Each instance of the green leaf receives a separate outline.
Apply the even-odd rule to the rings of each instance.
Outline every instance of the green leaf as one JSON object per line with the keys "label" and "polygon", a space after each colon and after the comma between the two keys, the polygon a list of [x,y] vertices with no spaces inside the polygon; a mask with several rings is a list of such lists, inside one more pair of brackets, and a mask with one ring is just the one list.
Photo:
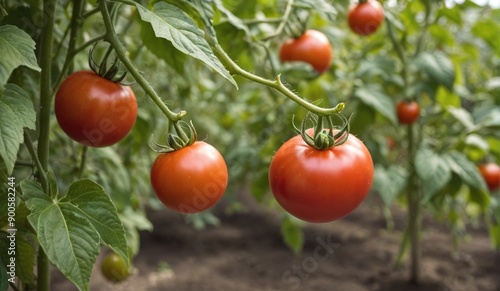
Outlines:
{"label": "green leaf", "polygon": [[415,166],[418,176],[422,179],[424,191],[423,201],[427,201],[432,198],[433,195],[444,187],[450,181],[452,176],[450,167],[445,159],[440,155],[425,147],[421,147],[416,153],[415,160]]}
{"label": "green leaf", "polygon": [[216,7],[218,11],[224,15],[229,23],[235,27],[239,29],[244,31],[247,35],[251,35],[249,28],[244,24],[242,20],[235,15],[230,11],[224,7],[222,1],[220,0],[215,0],[214,2]]}
{"label": "green leaf", "polygon": [[0,88],[3,88],[12,72],[16,68],[20,66],[26,66],[36,71],[40,71],[34,51],[35,49],[35,43],[27,33],[13,25],[4,25],[0,27],[0,50],[2,53],[2,61],[0,64]]}
{"label": "green leaf", "polygon": [[102,242],[123,258],[126,263],[128,260],[128,255],[125,231],[117,213],[116,209],[111,200],[100,185],[88,179],[83,179],[73,183],[70,187],[67,194],[61,199],[60,204],[69,203],[78,209],[79,214],[88,220],[92,224],[99,234]]}
{"label": "green leaf", "polygon": [[15,85],[7,84],[4,91],[0,96],[0,156],[5,164],[6,173],[3,173],[7,176],[11,174],[17,157],[17,153],[19,149],[19,144],[23,142],[23,131],[25,127],[32,129],[35,129],[35,123],[36,115],[31,101],[24,90]]}
{"label": "green leaf", "polygon": [[382,92],[380,86],[376,85],[369,85],[364,87],[360,88],[355,91],[354,95],[358,98],[365,104],[371,107],[384,116],[390,120],[393,124],[397,124],[397,121],[394,104],[389,96]]}
{"label": "green leaf", "polygon": [[194,22],[190,17],[177,7],[164,2],[154,4],[152,12],[136,2],[135,4],[142,20],[150,23],[155,33],[156,37],[163,38],[169,40],[176,49],[186,54],[203,62],[213,69],[237,87],[237,85],[235,81],[219,60],[213,53],[204,37],[204,32],[198,28]]}
{"label": "green leaf", "polygon": [[373,189],[376,189],[382,200],[386,206],[391,206],[393,202],[398,195],[404,188],[406,184],[407,180],[407,172],[404,168],[399,166],[393,165],[386,169],[381,166],[377,165],[375,168],[374,176]]}
{"label": "green leaf", "polygon": [[459,96],[455,94],[450,92],[449,90],[442,86],[439,86],[435,95],[435,98],[437,102],[442,108],[455,107],[461,107],[461,100]]}
{"label": "green leaf", "polygon": [[437,51],[431,52],[425,52],[420,54],[414,61],[417,67],[425,73],[428,77],[431,82],[436,82],[439,84],[444,85],[447,89],[451,91],[453,87],[455,79],[455,69],[453,64],[451,60],[444,53]]}
{"label": "green leaf", "polygon": [[452,116],[464,126],[464,128],[470,131],[474,128],[474,121],[472,115],[466,110],[462,108],[447,107],[446,109],[451,115]]}
{"label": "green leaf", "polygon": [[465,184],[472,188],[485,190],[486,186],[485,182],[475,164],[468,160],[466,156],[459,152],[455,151],[451,151],[446,157],[446,159],[451,170],[459,176]]}
{"label": "green leaf", "polygon": [[298,224],[293,221],[288,217],[282,220],[281,229],[281,233],[284,241],[287,246],[295,253],[300,253],[303,247],[304,243],[304,235],[302,230]]}
{"label": "green leaf", "polygon": [[500,55],[500,38],[497,37],[500,35],[500,26],[496,20],[489,18],[481,18],[472,26],[471,30],[474,36],[481,38],[485,42],[492,48],[495,50],[497,56]]}
{"label": "green leaf", "polygon": [[128,262],[128,255],[124,230],[118,218],[116,211],[109,198],[100,185],[85,179],[76,182],[71,185],[66,196],[59,201],[53,201],[43,191],[39,184],[31,180],[25,180],[20,183],[26,205],[31,211],[28,220],[36,231],[39,243],[52,263],[70,280],[81,290],[88,290],[92,268],[95,263],[101,242],[108,245],[115,251],[119,252],[126,262]]}
{"label": "green leaf", "polygon": [[162,59],[171,67],[177,72],[184,75],[184,64],[186,60],[187,56],[179,51],[173,46],[171,42],[165,39],[156,37],[153,30],[149,24],[145,22],[140,22],[141,31],[140,36],[147,49],[159,58]]}
{"label": "green leaf", "polygon": [[28,284],[32,285],[34,282],[34,276],[33,269],[35,265],[35,250],[29,241],[23,236],[21,236],[19,231],[16,235],[16,273],[22,281]]}

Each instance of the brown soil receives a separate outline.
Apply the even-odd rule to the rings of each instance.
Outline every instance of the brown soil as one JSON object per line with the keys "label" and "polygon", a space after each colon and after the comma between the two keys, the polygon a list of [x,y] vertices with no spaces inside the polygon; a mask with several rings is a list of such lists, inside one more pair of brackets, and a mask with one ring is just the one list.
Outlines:
{"label": "brown soil", "polygon": [[[149,217],[155,226],[154,231],[141,233],[141,252],[134,260],[135,273],[123,283],[116,284],[108,283],[95,267],[91,282],[91,290],[119,290],[123,291],[170,290],[180,291],[225,290],[251,291],[258,290],[319,290],[362,291],[371,290],[480,291],[495,290],[498,271],[485,228],[470,230],[471,239],[460,244],[458,255],[454,258],[451,253],[451,237],[448,228],[429,217],[424,218],[423,252],[421,284],[417,286],[407,283],[409,271],[407,264],[399,268],[393,268],[393,262],[397,254],[406,213],[396,208],[392,210],[396,224],[394,231],[388,232],[377,201],[372,194],[354,213],[338,221],[325,224],[309,224],[305,226],[305,246],[301,254],[295,255],[283,244],[280,232],[279,214],[267,212],[256,205],[248,195],[242,194],[251,211],[229,216],[220,213],[221,225],[198,231],[187,225],[182,217],[169,211],[150,211]],[[56,291],[76,290],[77,289],[54,269],[52,289]]]}

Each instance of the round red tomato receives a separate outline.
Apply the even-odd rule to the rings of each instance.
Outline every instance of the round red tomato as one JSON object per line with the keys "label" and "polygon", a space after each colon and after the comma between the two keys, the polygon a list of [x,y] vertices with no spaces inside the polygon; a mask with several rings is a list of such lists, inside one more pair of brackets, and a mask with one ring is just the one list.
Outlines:
{"label": "round red tomato", "polygon": [[113,282],[120,282],[126,279],[130,274],[130,272],[125,263],[121,257],[115,253],[110,253],[104,257],[101,266],[101,271],[104,276],[109,280]]}
{"label": "round red tomato", "polygon": [[490,191],[494,191],[500,187],[500,166],[496,164],[491,162],[492,163],[486,163],[479,166],[479,169]]}
{"label": "round red tomato", "polygon": [[418,120],[420,113],[420,107],[418,103],[414,101],[406,102],[408,101],[401,101],[397,103],[397,109],[396,107],[398,120],[400,124],[412,124]]}
{"label": "round red tomato", "polygon": [[363,3],[360,3],[351,7],[348,13],[348,23],[352,31],[359,35],[365,36],[370,35],[376,32],[380,26],[383,21],[384,17],[384,13],[382,5],[378,1],[374,0],[369,0]]}
{"label": "round red tomato", "polygon": [[204,142],[197,141],[194,144],[172,152],[160,154],[156,159],[153,164],[150,177],[153,190],[160,201],[169,208],[177,212],[185,214],[197,213],[205,210],[213,206],[222,196],[226,189],[228,181],[228,173],[226,164],[221,154],[212,146]]}
{"label": "round red tomato", "polygon": [[[350,135],[345,143],[326,150],[316,150],[305,143],[301,136],[297,135],[282,145],[272,159],[269,171],[269,181],[272,192],[278,203],[289,213],[305,221],[318,223],[331,221],[341,218],[350,213],[365,199],[372,185],[374,174],[374,168],[371,156],[365,145],[354,135]],[[313,129],[309,129],[307,133],[312,134]]]}
{"label": "round red tomato", "polygon": [[74,140],[85,145],[95,147],[102,147],[111,145],[116,143],[125,137],[131,130],[135,122],[137,115],[137,103],[136,98],[131,88],[108,80],[91,71],[77,71],[66,78],[57,91],[55,98],[55,115],[60,126],[67,135]]}
{"label": "round red tomato", "polygon": [[314,30],[308,30],[298,38],[293,39],[289,39],[282,44],[280,51],[280,60],[283,62],[299,61],[308,63],[320,74],[329,68],[333,55],[331,46],[327,37],[321,32]]}

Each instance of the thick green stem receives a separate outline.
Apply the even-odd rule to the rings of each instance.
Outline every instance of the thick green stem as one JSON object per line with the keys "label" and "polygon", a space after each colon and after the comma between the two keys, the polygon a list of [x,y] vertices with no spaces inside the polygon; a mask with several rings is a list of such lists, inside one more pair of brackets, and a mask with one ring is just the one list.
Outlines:
{"label": "thick green stem", "polygon": [[70,24],[70,36],[68,46],[68,51],[61,71],[55,83],[54,82],[53,90],[56,90],[66,75],[68,70],[71,66],[73,62],[73,58],[75,55],[75,49],[78,37],[78,31],[81,23],[81,19],[82,19],[81,15],[83,8],[84,1],[80,0],[73,0],[73,4],[72,17]]}
{"label": "thick green stem", "polygon": [[[52,51],[54,28],[54,19],[57,1],[55,0],[45,0],[43,3],[43,22],[42,35],[40,49],[40,65],[41,69],[40,90],[40,107],[38,115],[39,132],[38,145],[37,151],[42,170],[45,174],[48,170],[49,161],[49,141],[50,121],[53,95],[51,77],[52,55]],[[37,269],[38,286],[37,291],[50,291],[50,263],[43,249],[39,246]],[[41,179],[42,186],[47,196],[49,193],[49,183]]]}
{"label": "thick green stem", "polygon": [[273,88],[309,111],[322,116],[326,116],[340,113],[346,104],[340,103],[332,108],[322,108],[312,104],[298,96],[286,87],[281,81],[280,75],[277,76],[275,80],[269,80],[246,71],[237,65],[218,44],[212,47],[214,53],[225,66],[228,71],[232,74],[236,74],[254,82]]}
{"label": "thick green stem", "polygon": [[409,155],[408,161],[409,173],[409,178],[407,188],[407,199],[409,214],[408,226],[411,250],[410,263],[410,282],[414,284],[418,284],[420,275],[421,265],[421,216],[420,193],[418,190],[417,179],[415,168],[415,152],[414,129],[414,125],[408,125],[408,132],[407,132]]}
{"label": "thick green stem", "polygon": [[78,173],[78,177],[80,180],[83,176],[84,171],[86,166],[86,159],[88,150],[88,146],[83,146],[81,156],[79,168]]}
{"label": "thick green stem", "polygon": [[118,58],[133,77],[146,93],[160,109],[170,121],[174,123],[180,120],[186,113],[184,110],[178,113],[172,112],[163,102],[149,83],[141,74],[128,56],[128,54],[125,48],[118,38],[113,25],[107,4],[105,0],[100,0],[99,5],[106,29],[106,39],[114,49]]}
{"label": "thick green stem", "polygon": [[284,13],[282,18],[282,22],[279,25],[274,33],[260,40],[262,41],[266,41],[281,35],[281,34],[286,26],[287,22],[292,11],[294,0],[288,0],[286,5]]}

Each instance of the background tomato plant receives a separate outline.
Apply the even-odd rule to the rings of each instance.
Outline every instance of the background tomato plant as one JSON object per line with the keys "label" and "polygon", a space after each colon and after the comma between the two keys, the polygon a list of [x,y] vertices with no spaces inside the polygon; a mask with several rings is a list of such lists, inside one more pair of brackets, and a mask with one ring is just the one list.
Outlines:
{"label": "background tomato plant", "polygon": [[[409,211],[406,236],[402,238],[401,260],[411,244],[414,261],[412,278],[418,282],[420,216],[425,212],[448,221],[456,247],[476,222],[485,220],[490,231],[493,247],[500,251],[500,203],[498,190],[489,192],[477,166],[486,161],[500,162],[500,97],[498,23],[499,11],[467,0],[459,4],[448,1],[380,1],[384,8],[385,19],[377,31],[368,37],[360,37],[350,30],[347,18],[351,1],[298,0],[294,1],[262,1],[227,0],[223,1],[140,1],[119,5],[112,11],[114,28],[128,55],[164,102],[174,111],[187,110],[186,118],[195,122],[199,137],[204,137],[222,153],[228,167],[230,182],[224,198],[228,202],[228,211],[239,211],[246,207],[234,197],[239,188],[249,187],[254,198],[270,211],[280,210],[269,191],[268,170],[274,151],[295,134],[291,125],[292,116],[303,118],[307,111],[286,99],[275,90],[241,76],[228,73],[220,61],[223,56],[213,52],[213,46],[204,43],[202,30],[242,68],[273,81],[279,73],[283,83],[304,98],[325,107],[346,101],[345,115],[352,113],[351,132],[367,145],[376,165],[371,197],[380,197],[389,229],[392,224],[389,208],[395,205]],[[15,176],[19,186],[16,215],[18,244],[23,248],[19,277],[26,287],[43,286],[46,272],[42,265],[36,275],[31,272],[35,260],[48,265],[49,259],[36,256],[40,245],[47,246],[51,240],[37,231],[44,227],[62,227],[53,221],[65,221],[69,227],[62,229],[72,238],[53,247],[76,245],[83,240],[90,242],[89,257],[81,264],[83,276],[71,272],[71,265],[79,261],[69,253],[63,260],[49,260],[81,289],[85,291],[99,245],[104,244],[125,259],[139,251],[139,230],[153,230],[145,214],[147,208],[164,209],[154,195],[149,182],[150,169],[157,155],[148,145],[151,134],[161,141],[170,126],[162,111],[131,73],[125,81],[131,83],[139,106],[136,122],[130,134],[111,148],[87,149],[69,139],[57,124],[50,99],[68,73],[88,68],[87,59],[90,42],[103,39],[105,23],[95,1],[1,1],[0,36],[8,42],[0,44],[1,62],[5,69],[0,72],[0,180],[5,186],[8,177]],[[307,63],[280,63],[279,52],[282,43],[307,28],[318,30],[326,35],[334,52],[331,66],[320,75]],[[282,212],[284,242],[294,251],[300,251],[305,241],[301,223]],[[420,118],[411,126],[398,126],[396,103],[403,99],[417,100],[420,107]],[[219,222],[209,211],[191,216],[189,220],[196,228]],[[199,36],[183,43],[158,32],[165,28],[181,37],[191,34]],[[7,207],[0,202],[3,235],[7,224]],[[392,137],[396,146],[389,151],[386,137]],[[95,224],[91,221],[110,221],[109,225]],[[6,193],[0,190],[1,200],[7,201]],[[52,212],[42,212],[42,208],[59,209]],[[186,31],[175,25],[186,23]],[[100,205],[76,211],[86,205]],[[109,228],[114,229],[113,235],[106,235]],[[158,16],[159,26],[151,25]],[[56,250],[47,248],[48,256]],[[2,252],[1,262],[8,260]],[[78,234],[86,228],[85,237]]]}

